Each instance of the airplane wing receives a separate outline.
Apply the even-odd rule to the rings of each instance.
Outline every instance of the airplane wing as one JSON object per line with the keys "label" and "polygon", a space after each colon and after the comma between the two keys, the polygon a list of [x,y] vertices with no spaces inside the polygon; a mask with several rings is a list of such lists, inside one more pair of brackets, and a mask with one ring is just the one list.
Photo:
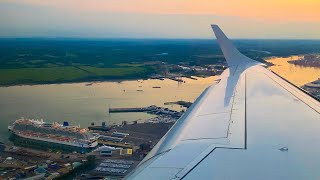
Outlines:
{"label": "airplane wing", "polygon": [[305,92],[279,76],[263,67],[263,65],[241,54],[224,34],[217,25],[211,25],[215,35],[229,66],[220,76],[220,80],[206,89],[144,159],[133,172],[128,175],[125,179],[239,179],[320,179],[320,103]]}

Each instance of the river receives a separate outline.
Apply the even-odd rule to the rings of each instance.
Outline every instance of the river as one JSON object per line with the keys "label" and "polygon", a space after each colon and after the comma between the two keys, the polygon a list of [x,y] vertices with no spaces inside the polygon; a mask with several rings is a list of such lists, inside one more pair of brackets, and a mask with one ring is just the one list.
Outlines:
{"label": "river", "polygon": [[[0,142],[8,142],[9,134],[7,130],[7,126],[13,123],[16,119],[21,117],[39,119],[62,122],[67,121],[72,124],[87,127],[92,121],[99,125],[103,120],[110,124],[119,124],[124,120],[128,121],[145,120],[154,116],[144,113],[128,113],[108,114],[108,107],[143,107],[153,105],[166,107],[177,110],[183,109],[176,105],[164,105],[165,102],[169,102],[181,100],[193,102],[207,86],[213,83],[217,76],[205,78],[199,78],[195,80],[184,78],[185,83],[178,83],[169,79],[161,80],[144,80],[116,82],[104,82],[94,83],[90,86],[86,86],[86,83],[57,84],[45,85],[23,86],[0,87]],[[272,57],[268,61],[276,64],[268,68],[299,86],[315,80],[320,77],[320,68],[303,67],[290,64],[286,61],[295,59],[299,56],[294,56],[287,58]],[[152,88],[159,85],[162,88]]]}
{"label": "river", "polygon": [[298,60],[301,56],[293,56],[289,57],[273,57],[267,60],[267,61],[272,63],[275,65],[268,68],[275,72],[289,81],[296,85],[300,87],[312,81],[314,81],[320,78],[320,68],[301,66],[300,66],[288,63],[288,61],[294,60]]}
{"label": "river", "polygon": [[[8,134],[7,126],[13,123],[16,119],[21,117],[47,120],[60,122],[67,121],[74,125],[79,125],[85,128],[93,122],[100,125],[103,120],[110,124],[120,124],[124,120],[128,122],[138,120],[145,120],[155,116],[144,113],[126,113],[108,114],[108,107],[144,107],[154,105],[166,107],[177,110],[184,109],[177,105],[164,105],[165,102],[169,102],[181,100],[193,102],[206,87],[213,83],[216,78],[216,76],[205,78],[197,78],[198,80],[183,78],[186,83],[180,83],[167,79],[163,80],[154,80],[156,79],[116,82],[104,82],[94,83],[90,86],[86,86],[86,83],[55,84],[47,85],[22,86],[0,87],[0,142],[8,142]],[[159,85],[162,88],[152,88]]]}

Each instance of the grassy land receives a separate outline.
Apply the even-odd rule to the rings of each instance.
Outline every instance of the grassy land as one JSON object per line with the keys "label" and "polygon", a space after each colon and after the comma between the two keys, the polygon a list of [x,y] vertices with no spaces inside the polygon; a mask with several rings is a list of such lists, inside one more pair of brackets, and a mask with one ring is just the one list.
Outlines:
{"label": "grassy land", "polygon": [[39,83],[43,82],[47,83],[59,81],[67,81],[84,78],[88,76],[89,75],[85,72],[76,68],[72,67],[55,67],[51,68],[30,68],[8,69],[2,69],[0,72],[0,84],[2,85],[11,84],[15,84],[20,82],[25,83]]}
{"label": "grassy land", "polygon": [[[160,40],[152,39],[148,40],[142,39],[138,40],[110,39],[101,40],[89,39],[41,39],[27,38],[16,39],[0,38],[0,85],[33,84],[73,82],[100,80],[147,78],[152,72],[158,72],[159,68],[147,63],[157,61],[165,62],[171,64],[177,64],[181,63],[191,65],[223,64],[225,61],[217,42],[211,39],[205,40]],[[316,53],[320,52],[320,41],[292,40],[234,40],[235,45],[239,48],[240,51],[251,58],[263,61],[263,58],[273,56],[286,56],[298,54]]]}
{"label": "grassy land", "polygon": [[125,63],[118,63],[120,64],[116,64],[116,66],[129,67],[139,67],[143,66],[143,64],[139,64]]}
{"label": "grassy land", "polygon": [[87,66],[64,66],[60,67],[56,67],[36,68],[28,68],[6,69],[0,69],[0,85],[30,84],[56,83],[69,82],[81,81],[92,80],[117,79],[136,78],[143,77],[149,73],[150,69],[146,67],[122,67],[106,68],[102,68]]}

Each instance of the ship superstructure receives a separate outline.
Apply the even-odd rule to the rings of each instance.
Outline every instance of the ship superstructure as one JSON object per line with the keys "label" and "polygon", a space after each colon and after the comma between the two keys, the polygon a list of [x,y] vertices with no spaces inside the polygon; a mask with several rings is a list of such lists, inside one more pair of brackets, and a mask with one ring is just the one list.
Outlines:
{"label": "ship superstructure", "polygon": [[45,122],[42,120],[26,119],[22,118],[15,121],[12,126],[9,126],[8,129],[14,134],[20,137],[36,140],[55,143],[84,148],[92,148],[98,145],[97,137],[92,134],[87,128],[81,128],[78,126],[70,126],[66,121],[62,124],[56,122],[52,123]]}

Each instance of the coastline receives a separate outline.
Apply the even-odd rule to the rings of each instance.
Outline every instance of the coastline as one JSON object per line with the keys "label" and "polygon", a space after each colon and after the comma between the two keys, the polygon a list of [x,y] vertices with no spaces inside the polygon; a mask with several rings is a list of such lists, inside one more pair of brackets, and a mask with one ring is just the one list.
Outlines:
{"label": "coastline", "polygon": [[86,83],[94,83],[111,82],[118,82],[120,83],[126,81],[130,81],[143,80],[152,79],[150,78],[142,78],[134,77],[132,78],[119,78],[113,79],[95,80],[83,80],[73,81],[75,80],[69,81],[45,82],[39,82],[21,83],[4,84],[0,84],[0,87],[6,87],[23,86],[29,86],[46,85],[52,85],[69,84]]}
{"label": "coastline", "polygon": [[[0,88],[2,87],[6,87],[25,86],[29,86],[48,85],[52,85],[71,84],[86,83],[91,84],[107,82],[116,82],[121,83],[125,81],[133,81],[144,80],[155,79],[159,79],[161,78],[143,77],[133,77],[129,78],[127,77],[125,78],[116,78],[114,79],[110,78],[102,79],[96,80],[98,79],[86,80],[74,80],[70,81],[44,82],[39,82],[21,83],[4,84],[0,84]],[[201,78],[205,78],[213,76],[218,76],[216,75],[205,75],[203,76],[179,76],[179,77],[191,79],[196,80],[200,77]],[[170,79],[171,78],[163,77],[166,79]]]}

